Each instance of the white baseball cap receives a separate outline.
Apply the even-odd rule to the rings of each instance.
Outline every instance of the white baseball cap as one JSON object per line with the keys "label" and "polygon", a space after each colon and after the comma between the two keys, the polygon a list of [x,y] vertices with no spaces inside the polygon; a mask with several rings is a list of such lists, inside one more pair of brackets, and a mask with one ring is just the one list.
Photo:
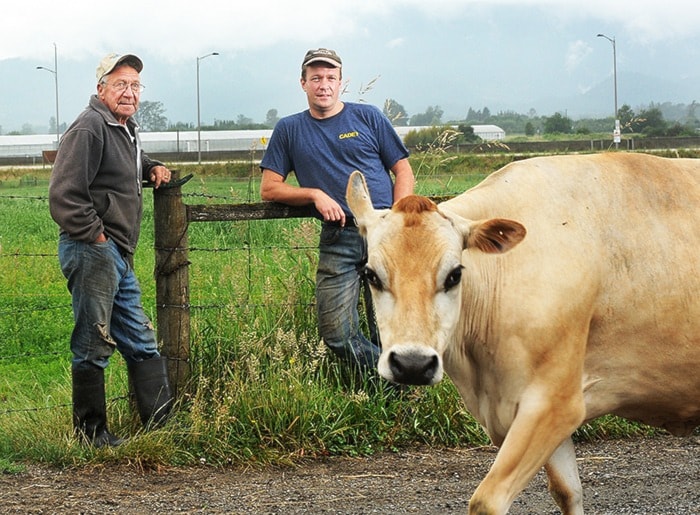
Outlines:
{"label": "white baseball cap", "polygon": [[130,66],[140,73],[143,68],[143,64],[140,58],[132,54],[121,55],[114,53],[110,53],[101,60],[96,70],[96,75],[98,83],[105,76],[111,73],[119,65],[125,64]]}

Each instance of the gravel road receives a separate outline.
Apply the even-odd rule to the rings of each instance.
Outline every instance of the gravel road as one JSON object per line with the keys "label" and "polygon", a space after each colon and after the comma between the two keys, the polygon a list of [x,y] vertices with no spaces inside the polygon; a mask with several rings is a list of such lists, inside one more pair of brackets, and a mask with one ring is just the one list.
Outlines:
{"label": "gravel road", "polygon": [[[20,475],[0,475],[0,514],[171,514],[398,514],[402,513],[433,514],[466,513],[470,494],[486,473],[495,456],[495,448],[459,449],[435,449],[422,447],[368,458],[330,458],[304,462],[295,467],[243,470],[235,468],[215,469],[210,467],[172,468],[144,472],[125,465],[59,470],[33,465]],[[656,437],[578,444],[577,451],[587,514],[700,514],[700,436],[686,438]],[[559,513],[546,491],[545,475],[540,472],[511,507],[511,514],[550,514]]]}

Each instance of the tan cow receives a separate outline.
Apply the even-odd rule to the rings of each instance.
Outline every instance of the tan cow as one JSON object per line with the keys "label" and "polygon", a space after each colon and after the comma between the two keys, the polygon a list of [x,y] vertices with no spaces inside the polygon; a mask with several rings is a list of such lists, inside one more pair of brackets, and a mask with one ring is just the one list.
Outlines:
{"label": "tan cow", "polygon": [[700,422],[700,160],[660,158],[646,155],[611,153],[535,158],[509,164],[463,194],[437,206],[425,197],[413,196],[401,200],[390,210],[374,210],[362,175],[355,171],[348,184],[347,200],[368,244],[367,276],[372,288],[383,347],[378,367],[383,378],[399,383],[429,385],[441,380],[444,369],[458,389],[468,408],[500,450],[491,468],[470,499],[470,514],[504,514],[542,465],[547,471],[550,492],[564,514],[583,514],[582,492],[571,435],[580,424],[609,413],[664,428],[676,435],[688,435]]}

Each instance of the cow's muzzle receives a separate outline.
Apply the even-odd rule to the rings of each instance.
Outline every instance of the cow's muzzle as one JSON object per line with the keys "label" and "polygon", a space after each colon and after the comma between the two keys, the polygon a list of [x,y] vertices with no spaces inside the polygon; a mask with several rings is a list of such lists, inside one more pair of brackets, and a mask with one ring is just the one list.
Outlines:
{"label": "cow's muzzle", "polygon": [[425,348],[412,347],[392,348],[380,357],[378,368],[379,372],[385,379],[398,383],[412,385],[432,385],[441,381],[443,374],[441,361],[437,353],[431,349],[427,353]]}

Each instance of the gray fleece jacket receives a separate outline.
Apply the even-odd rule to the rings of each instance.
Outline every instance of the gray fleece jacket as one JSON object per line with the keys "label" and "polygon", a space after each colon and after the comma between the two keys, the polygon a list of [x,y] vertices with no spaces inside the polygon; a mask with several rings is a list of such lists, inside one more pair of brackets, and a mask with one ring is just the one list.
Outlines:
{"label": "gray fleece jacket", "polygon": [[119,124],[114,116],[95,94],[90,98],[89,105],[76,119],[62,137],[49,181],[49,207],[51,216],[59,226],[61,232],[67,234],[71,239],[91,243],[103,232],[118,245],[123,252],[133,254],[139,238],[142,215],[142,180],[149,180],[151,168],[162,163],[152,160],[142,151],[138,131],[138,125],[130,118],[125,126]]}

